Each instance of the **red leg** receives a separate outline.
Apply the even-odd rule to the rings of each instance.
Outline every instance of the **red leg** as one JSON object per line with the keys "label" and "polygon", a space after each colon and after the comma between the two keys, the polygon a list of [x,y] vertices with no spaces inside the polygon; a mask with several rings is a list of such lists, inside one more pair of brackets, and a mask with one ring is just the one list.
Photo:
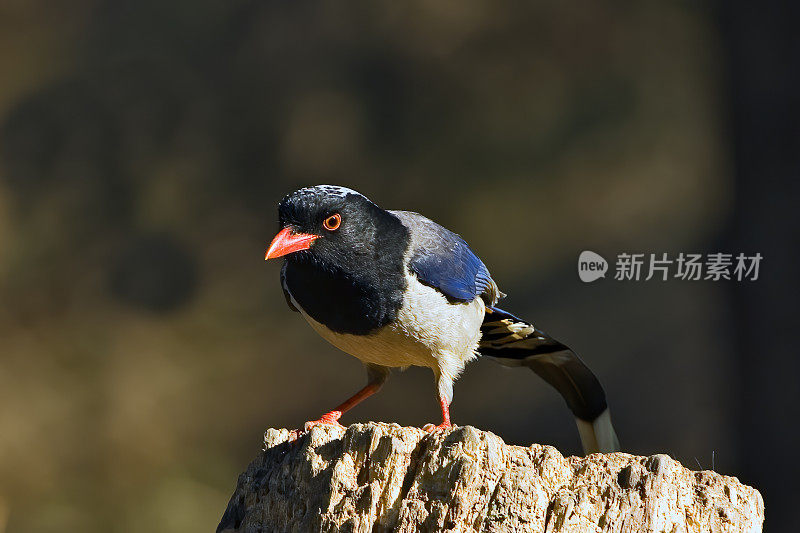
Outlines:
{"label": "red leg", "polygon": [[449,411],[449,403],[444,399],[440,397],[440,404],[442,412],[442,423],[437,426],[431,424],[427,424],[423,429],[429,432],[432,432],[443,429],[448,429],[452,427]]}
{"label": "red leg", "polygon": [[451,427],[451,423],[449,411],[449,404],[444,399],[440,399],[440,404],[442,412],[442,422],[439,427],[447,428],[445,427]]}
{"label": "red leg", "polygon": [[341,426],[338,420],[344,413],[352,408],[365,399],[377,392],[382,387],[382,383],[369,383],[358,392],[331,411],[323,415],[318,420],[308,421],[303,425],[306,431],[317,425],[326,424],[330,425]]}

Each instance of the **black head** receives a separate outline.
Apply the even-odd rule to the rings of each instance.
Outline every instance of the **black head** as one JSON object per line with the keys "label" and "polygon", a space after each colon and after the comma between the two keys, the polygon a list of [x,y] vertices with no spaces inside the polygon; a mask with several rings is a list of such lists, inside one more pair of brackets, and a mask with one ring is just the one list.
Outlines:
{"label": "black head", "polygon": [[286,196],[278,206],[280,232],[270,245],[266,259],[284,256],[289,260],[330,262],[344,266],[352,256],[372,252],[376,244],[376,229],[394,218],[358,192],[347,188],[329,185],[319,185],[298,190]]}
{"label": "black head", "polygon": [[404,254],[409,244],[408,232],[397,217],[379,207],[358,192],[342,187],[327,185],[299,189],[285,197],[278,206],[280,231],[267,250],[266,259],[286,256],[285,280],[293,297],[309,315],[337,332],[367,332],[391,319],[399,303],[405,280]]}

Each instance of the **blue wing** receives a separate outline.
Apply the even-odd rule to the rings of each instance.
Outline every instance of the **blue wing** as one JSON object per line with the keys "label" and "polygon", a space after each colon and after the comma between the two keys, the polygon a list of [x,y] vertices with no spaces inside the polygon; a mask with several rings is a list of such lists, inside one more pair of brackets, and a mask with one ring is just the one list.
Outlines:
{"label": "blue wing", "polygon": [[480,296],[492,305],[496,302],[499,292],[488,270],[481,260],[476,256],[461,237],[424,217],[415,213],[393,211],[410,230],[412,248],[409,266],[421,282],[437,289],[449,299],[461,302],[469,302]]}
{"label": "blue wing", "polygon": [[463,302],[473,301],[477,296],[490,291],[492,284],[491,276],[482,261],[474,254],[463,240],[457,237],[441,249],[425,249],[419,250],[411,257],[410,268],[418,277],[421,282],[439,290],[446,296],[451,299]]}

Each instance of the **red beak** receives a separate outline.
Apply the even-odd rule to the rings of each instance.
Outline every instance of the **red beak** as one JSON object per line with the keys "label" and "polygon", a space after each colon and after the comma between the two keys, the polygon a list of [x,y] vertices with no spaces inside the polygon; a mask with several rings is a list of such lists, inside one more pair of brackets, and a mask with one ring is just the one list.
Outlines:
{"label": "red beak", "polygon": [[291,233],[293,228],[289,226],[281,230],[274,238],[271,242],[265,254],[265,260],[276,258],[298,251],[308,249],[316,238],[320,237],[316,235],[300,233],[295,234]]}

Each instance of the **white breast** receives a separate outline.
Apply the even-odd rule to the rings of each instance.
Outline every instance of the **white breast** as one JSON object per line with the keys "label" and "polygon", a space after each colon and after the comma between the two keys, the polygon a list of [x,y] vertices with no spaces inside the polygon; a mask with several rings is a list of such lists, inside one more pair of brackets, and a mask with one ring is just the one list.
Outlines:
{"label": "white breast", "polygon": [[308,323],[325,339],[338,348],[364,362],[391,367],[423,366],[432,368],[435,372],[454,377],[458,375],[468,361],[476,357],[475,351],[480,337],[480,326],[483,320],[485,307],[481,297],[470,303],[452,304],[438,291],[419,282],[415,275],[407,272],[408,287],[404,295],[403,304],[394,322],[369,335],[356,335],[336,333],[307,315],[296,301],[292,300]]}

